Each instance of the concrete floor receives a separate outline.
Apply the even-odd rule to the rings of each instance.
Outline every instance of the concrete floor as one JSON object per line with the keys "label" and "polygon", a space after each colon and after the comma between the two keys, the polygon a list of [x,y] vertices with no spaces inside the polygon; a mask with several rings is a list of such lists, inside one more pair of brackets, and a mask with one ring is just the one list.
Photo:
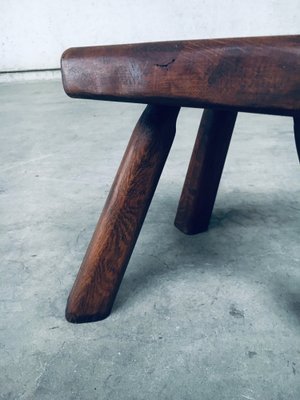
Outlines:
{"label": "concrete floor", "polygon": [[209,232],[191,237],[181,234],[172,224],[202,110],[184,108],[179,116],[177,135],[162,177],[126,273],[111,316],[102,322],[76,325],[65,322],[64,310],[67,297],[133,127],[144,106],[118,103],[73,100],[64,95],[60,81],[20,84],[1,84],[0,89],[1,151],[0,199],[1,218],[0,343],[0,399],[104,399],[141,400],[145,399],[258,400],[300,400],[300,170],[294,145],[291,118],[239,114]]}

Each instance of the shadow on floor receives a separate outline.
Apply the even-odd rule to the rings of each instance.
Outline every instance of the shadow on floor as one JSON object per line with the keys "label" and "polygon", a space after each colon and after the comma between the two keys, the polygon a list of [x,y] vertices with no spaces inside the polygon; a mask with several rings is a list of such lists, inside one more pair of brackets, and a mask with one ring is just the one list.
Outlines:
{"label": "shadow on floor", "polygon": [[[123,309],[129,300],[132,304],[141,292],[151,289],[157,284],[157,278],[162,279],[171,274],[173,279],[183,279],[187,266],[202,273],[208,273],[216,269],[220,270],[224,267],[224,263],[232,263],[233,274],[237,274],[241,279],[256,281],[263,281],[279,307],[283,305],[300,320],[300,283],[298,287],[298,294],[291,293],[285,276],[291,263],[296,266],[297,262],[296,256],[299,252],[298,240],[300,232],[300,206],[295,193],[291,194],[281,192],[265,198],[261,196],[259,200],[255,200],[255,195],[240,194],[237,196],[233,193],[224,196],[226,207],[217,207],[212,218],[209,231],[195,236],[186,236],[170,225],[164,222],[161,228],[152,234],[150,225],[155,225],[154,221],[148,221],[149,226],[145,225],[146,236],[151,238],[151,243],[142,239],[142,244],[138,242],[122,284],[114,306],[114,311]],[[173,200],[170,200],[170,207],[174,208]],[[152,213],[155,220],[156,210]],[[161,244],[156,243],[163,237]],[[294,248],[294,255],[289,251]]]}

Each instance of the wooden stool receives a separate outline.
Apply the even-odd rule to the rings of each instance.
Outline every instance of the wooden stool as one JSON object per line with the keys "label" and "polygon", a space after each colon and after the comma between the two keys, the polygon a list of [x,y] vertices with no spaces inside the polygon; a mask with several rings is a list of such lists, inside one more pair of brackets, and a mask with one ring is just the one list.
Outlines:
{"label": "wooden stool", "polygon": [[292,116],[294,120],[294,130],[297,150],[300,159],[300,36],[267,37],[181,41],[96,47],[72,48],[65,51],[62,57],[62,72],[64,89],[70,97],[144,103],[148,104],[134,130],[68,300],[66,311],[66,317],[68,321],[77,323],[105,319],[110,313],[116,296],[174,138],[178,113],[182,106],[205,108],[199,129],[179,204],[175,222],[176,227],[186,234],[194,234],[207,230],[228,149],[238,111]]}

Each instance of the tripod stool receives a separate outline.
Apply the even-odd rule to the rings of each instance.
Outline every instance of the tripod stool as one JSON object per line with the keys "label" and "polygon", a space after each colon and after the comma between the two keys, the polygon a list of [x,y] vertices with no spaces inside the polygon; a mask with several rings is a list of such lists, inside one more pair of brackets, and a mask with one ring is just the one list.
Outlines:
{"label": "tripod stool", "polygon": [[238,111],[290,116],[294,118],[294,131],[297,151],[300,158],[300,36],[265,37],[180,41],[92,47],[72,48],[64,52],[61,62],[64,89],[69,96],[79,98],[143,103],[148,104],[135,127],[73,287],[69,296],[66,311],[66,320],[77,323],[100,320],[109,315],[148,209],[175,135],[177,117],[181,107],[200,107],[204,110],[181,196],[175,220],[176,227],[186,234],[195,234],[207,230]]}

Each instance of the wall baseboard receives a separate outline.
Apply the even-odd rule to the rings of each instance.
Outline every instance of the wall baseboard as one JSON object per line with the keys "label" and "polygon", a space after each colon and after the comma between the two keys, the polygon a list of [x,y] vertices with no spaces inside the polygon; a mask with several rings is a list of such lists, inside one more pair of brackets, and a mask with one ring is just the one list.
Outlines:
{"label": "wall baseboard", "polygon": [[10,71],[0,72],[0,83],[21,82],[37,80],[54,80],[61,79],[61,74],[60,69],[51,69],[47,70],[39,70],[17,71]]}

